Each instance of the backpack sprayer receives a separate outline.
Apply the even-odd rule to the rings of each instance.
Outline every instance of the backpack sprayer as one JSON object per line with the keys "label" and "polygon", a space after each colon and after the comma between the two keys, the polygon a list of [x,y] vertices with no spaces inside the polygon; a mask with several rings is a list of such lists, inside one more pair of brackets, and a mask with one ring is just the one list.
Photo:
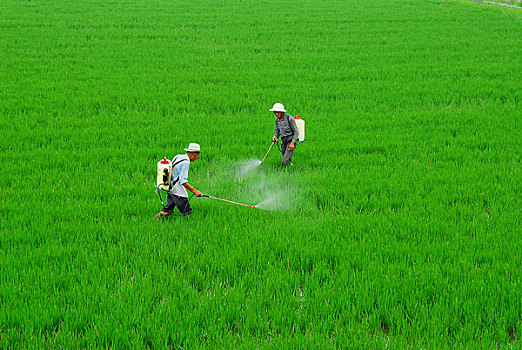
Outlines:
{"label": "backpack sprayer", "polygon": [[305,121],[302,119],[297,115],[294,119],[295,119],[296,125],[298,129],[299,137],[298,141],[303,142],[301,141],[305,141]]}
{"label": "backpack sprayer", "polygon": [[158,195],[162,204],[165,205],[161,196],[161,191],[168,191],[170,188],[170,182],[172,175],[172,162],[165,157],[164,156],[163,160],[159,161],[157,165],[157,183],[156,183]]}

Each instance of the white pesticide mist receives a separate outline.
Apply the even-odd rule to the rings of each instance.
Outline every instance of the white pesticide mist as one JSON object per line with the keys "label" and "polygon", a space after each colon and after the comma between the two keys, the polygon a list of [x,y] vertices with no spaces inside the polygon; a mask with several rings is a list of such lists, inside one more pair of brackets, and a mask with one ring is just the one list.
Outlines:
{"label": "white pesticide mist", "polygon": [[266,198],[259,203],[255,205],[255,208],[257,208],[265,210],[273,210],[282,209],[282,204],[283,204],[278,196],[274,193],[269,193]]}
{"label": "white pesticide mist", "polygon": [[286,186],[285,189],[276,183],[272,182],[266,182],[262,181],[258,186],[257,193],[261,195],[262,201],[255,205],[255,207],[260,209],[267,210],[283,210],[288,208],[293,205],[294,199],[291,194],[294,192]]}
{"label": "white pesticide mist", "polygon": [[235,200],[245,203],[254,203],[258,202],[254,207],[259,209],[272,211],[283,210],[295,207],[296,199],[295,187],[291,178],[286,177],[281,177],[280,175],[267,173],[268,170],[260,167],[261,161],[257,159],[250,159],[238,163],[234,166],[228,167],[229,171],[233,169],[234,173],[233,185],[229,183],[230,193]]}
{"label": "white pesticide mist", "polygon": [[241,163],[236,173],[236,178],[242,178],[246,176],[249,172],[257,167],[261,164],[261,161],[256,159],[252,159]]}

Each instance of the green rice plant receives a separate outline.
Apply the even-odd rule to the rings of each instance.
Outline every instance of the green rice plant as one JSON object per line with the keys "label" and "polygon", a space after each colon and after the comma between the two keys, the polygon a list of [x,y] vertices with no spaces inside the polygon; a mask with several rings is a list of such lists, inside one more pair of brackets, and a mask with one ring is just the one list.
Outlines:
{"label": "green rice plant", "polygon": [[[520,207],[520,124],[521,20],[519,10],[464,1],[249,1],[59,1],[36,2],[8,0],[0,4],[0,344],[4,348],[268,348],[519,348],[522,324]],[[241,207],[205,198],[191,198],[194,216],[156,221],[151,218],[161,207],[154,186],[157,160],[181,153],[190,141],[202,144],[201,157],[191,165],[189,182],[206,194],[255,205],[267,199],[273,204],[264,210]],[[262,165],[238,177],[243,162],[263,157],[273,134],[274,115],[267,111],[274,102],[283,102],[291,114],[306,119],[307,141],[297,145],[291,168],[280,168],[280,155],[275,147]]]}

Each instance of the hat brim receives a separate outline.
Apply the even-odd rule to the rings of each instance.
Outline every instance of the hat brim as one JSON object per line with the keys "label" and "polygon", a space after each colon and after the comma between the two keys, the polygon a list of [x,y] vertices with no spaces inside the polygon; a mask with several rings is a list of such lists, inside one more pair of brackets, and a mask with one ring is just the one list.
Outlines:
{"label": "hat brim", "polygon": [[187,152],[194,153],[200,153],[200,150],[192,150],[187,148],[183,149]]}
{"label": "hat brim", "polygon": [[285,109],[281,110],[271,109],[268,111],[277,112],[286,112],[286,110]]}

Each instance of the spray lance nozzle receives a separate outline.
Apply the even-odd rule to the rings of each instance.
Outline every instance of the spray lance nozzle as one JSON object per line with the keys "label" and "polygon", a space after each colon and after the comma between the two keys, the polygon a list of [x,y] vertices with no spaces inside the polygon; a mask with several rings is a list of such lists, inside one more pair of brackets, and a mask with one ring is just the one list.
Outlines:
{"label": "spray lance nozzle", "polygon": [[227,202],[233,204],[248,207],[252,208],[256,208],[256,206],[249,205],[237,202],[236,202],[229,200],[216,197],[215,197],[208,195],[203,195],[203,197],[214,199]]}

